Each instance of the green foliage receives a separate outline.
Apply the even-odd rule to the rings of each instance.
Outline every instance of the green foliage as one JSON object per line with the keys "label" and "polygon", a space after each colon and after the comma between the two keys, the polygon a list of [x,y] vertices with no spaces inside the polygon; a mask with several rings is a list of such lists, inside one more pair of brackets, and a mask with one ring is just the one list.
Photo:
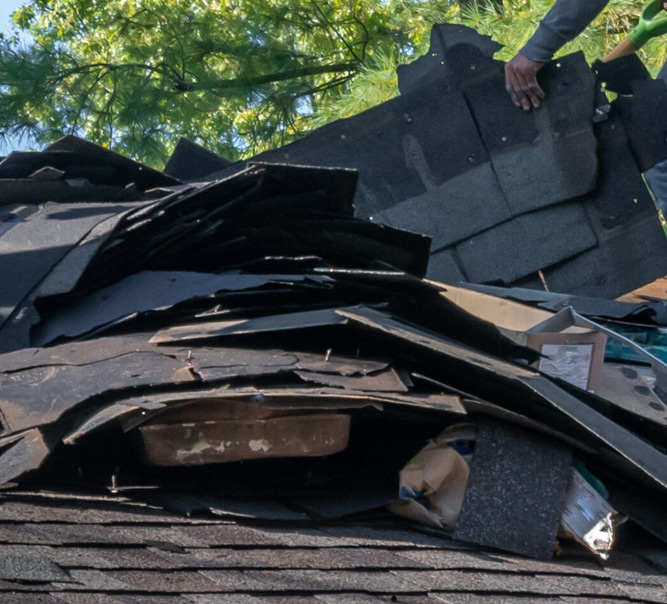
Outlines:
{"label": "green foliage", "polygon": [[292,0],[49,0],[31,0],[13,16],[17,30],[32,37],[33,43],[25,48],[17,38],[0,40],[0,129],[11,134],[28,131],[40,144],[67,133],[79,134],[155,165],[162,162],[182,135],[230,158],[286,143],[310,129],[318,108],[328,106],[358,75],[367,76],[370,67],[385,63],[390,56],[395,63],[399,54],[411,53],[427,36],[432,23],[448,18],[449,9],[447,1],[406,0],[319,0],[311,3]]}
{"label": "green foliage", "polygon": [[337,95],[326,104],[319,105],[311,123],[312,127],[316,128],[336,120],[352,116],[392,98],[398,94],[398,84],[396,71],[398,64],[396,53],[392,56],[379,53],[361,67],[355,77],[343,89],[339,89]]}
{"label": "green foliage", "polygon": [[[495,57],[507,61],[527,42],[543,17],[553,4],[553,0],[503,0],[500,10],[484,2],[475,3],[463,10],[461,22],[476,29],[479,33],[490,36],[505,47]],[[637,22],[640,14],[646,3],[633,0],[612,0],[607,7],[585,31],[574,40],[567,44],[559,51],[558,56],[578,51],[582,51],[590,63],[605,56],[621,41]],[[664,62],[666,46],[664,39],[654,39],[639,51],[640,56],[654,76]]]}
{"label": "green foliage", "polygon": [[[14,14],[16,36],[0,37],[0,135],[29,134],[38,145],[68,133],[78,134],[154,165],[161,165],[181,135],[229,158],[244,156],[294,140],[312,128],[369,108],[397,94],[395,68],[426,50],[431,25],[440,22],[465,22],[506,45],[502,57],[508,58],[524,43],[551,4],[551,0],[496,0],[495,7],[466,0],[463,16],[453,0],[225,0],[30,0]],[[626,31],[638,9],[635,2],[619,0],[588,31],[564,50],[584,49],[590,59],[604,55]],[[652,43],[643,56],[657,66],[665,49],[662,43]]]}

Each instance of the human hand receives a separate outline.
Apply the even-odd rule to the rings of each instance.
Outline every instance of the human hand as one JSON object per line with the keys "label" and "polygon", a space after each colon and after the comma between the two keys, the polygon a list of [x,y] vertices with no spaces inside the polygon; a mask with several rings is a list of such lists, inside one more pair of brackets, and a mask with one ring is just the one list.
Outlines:
{"label": "human hand", "polygon": [[527,111],[531,109],[531,106],[538,109],[541,100],[545,98],[545,94],[537,82],[536,76],[539,70],[543,67],[545,63],[531,60],[519,53],[515,57],[505,64],[505,72],[506,88],[515,106]]}

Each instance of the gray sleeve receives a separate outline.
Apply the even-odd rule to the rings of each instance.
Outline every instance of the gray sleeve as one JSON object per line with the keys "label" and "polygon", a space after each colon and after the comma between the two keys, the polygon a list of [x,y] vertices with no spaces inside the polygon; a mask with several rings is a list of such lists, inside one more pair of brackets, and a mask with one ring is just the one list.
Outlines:
{"label": "gray sleeve", "polygon": [[609,0],[557,0],[541,22],[537,30],[525,46],[520,51],[524,56],[535,61],[546,62],[566,43],[575,38],[602,10],[608,4]]}

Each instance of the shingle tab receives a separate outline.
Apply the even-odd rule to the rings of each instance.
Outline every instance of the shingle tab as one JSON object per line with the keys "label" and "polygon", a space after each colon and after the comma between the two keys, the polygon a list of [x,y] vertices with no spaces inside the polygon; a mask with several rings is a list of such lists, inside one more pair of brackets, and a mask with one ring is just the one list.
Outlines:
{"label": "shingle tab", "polygon": [[519,553],[540,559],[550,559],[553,552],[565,498],[572,457],[572,452],[561,444],[542,435],[538,437],[514,426],[486,419],[479,423],[477,444],[461,509],[454,533],[456,538]]}
{"label": "shingle tab", "polygon": [[70,577],[59,566],[47,558],[40,556],[19,555],[4,553],[0,553],[0,579],[11,581],[46,583],[60,581],[68,581]]}
{"label": "shingle tab", "polygon": [[467,278],[474,282],[502,281],[509,283],[543,268],[570,258],[576,254],[596,247],[598,241],[590,225],[582,204],[575,202],[567,204],[563,204],[522,215],[457,244],[456,251]]}

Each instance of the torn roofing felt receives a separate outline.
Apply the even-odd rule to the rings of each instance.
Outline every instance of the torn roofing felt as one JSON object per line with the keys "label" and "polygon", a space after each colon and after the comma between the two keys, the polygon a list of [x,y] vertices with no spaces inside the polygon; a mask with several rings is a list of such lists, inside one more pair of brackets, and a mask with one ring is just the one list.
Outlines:
{"label": "torn roofing felt", "polygon": [[179,180],[94,144],[70,135],[62,138],[48,146],[41,153],[29,152],[13,152],[0,162],[0,179],[5,180],[22,179],[79,181],[79,185],[86,183],[116,187],[132,185],[141,191],[161,186],[180,185]]}
{"label": "torn roofing felt", "polygon": [[[177,271],[180,275],[164,276],[161,283],[175,291],[189,279],[189,296],[215,294],[216,286],[205,278],[185,274],[238,269],[239,264],[267,256],[289,256],[297,258],[322,255],[335,259],[340,266],[389,266],[423,275],[428,259],[428,237],[373,224],[353,217],[351,201],[357,176],[354,171],[254,165],[226,180],[178,189],[154,202],[139,202],[132,206],[75,206],[64,209],[48,203],[33,209],[27,218],[12,216],[5,224],[9,251],[15,251],[13,261],[2,264],[2,270],[17,274],[17,285],[6,293],[4,324],[0,328],[0,345],[5,351],[30,345],[29,331],[39,320],[35,307],[39,298],[43,308],[63,309],[80,304],[87,293],[112,285],[124,297],[134,286],[137,309],[150,310],[167,302],[164,297],[155,302],[139,300],[152,294],[131,276],[145,270],[147,277],[157,270]],[[47,249],[23,250],[26,229],[32,234],[28,242],[38,242]],[[51,226],[53,213],[66,227],[54,232]],[[227,280],[227,290],[253,288],[247,277],[245,285],[234,286]],[[262,279],[255,280],[254,289],[261,288]],[[125,316],[117,316],[112,313],[105,322]],[[55,244],[44,246],[54,236]],[[279,258],[272,262],[281,267]],[[323,278],[313,277],[313,284]],[[194,279],[200,284],[193,289]]]}
{"label": "torn roofing felt", "polygon": [[[551,291],[608,298],[616,297],[666,274],[667,242],[653,202],[640,173],[667,156],[665,145],[667,89],[662,82],[642,81],[630,82],[634,95],[620,97],[611,105],[610,120],[594,123],[594,117],[605,116],[610,104],[599,90],[600,82],[581,54],[569,55],[547,65],[538,76],[547,96],[539,111],[522,112],[513,106],[504,88],[503,64],[491,58],[498,45],[462,26],[446,24],[433,27],[429,52],[412,63],[399,67],[400,96],[351,118],[331,123],[284,147],[260,154],[261,160],[356,168],[361,175],[355,199],[356,216],[429,235],[433,240],[428,276],[439,281],[493,282],[541,287],[536,275],[539,270]],[[606,65],[605,82],[616,69],[626,74],[626,63]],[[629,77],[644,78],[634,70]]]}
{"label": "torn roofing felt", "polygon": [[195,181],[199,179],[203,179],[210,174],[224,169],[233,163],[186,139],[181,138],[178,142],[171,156],[164,169],[164,174],[187,181]]}

